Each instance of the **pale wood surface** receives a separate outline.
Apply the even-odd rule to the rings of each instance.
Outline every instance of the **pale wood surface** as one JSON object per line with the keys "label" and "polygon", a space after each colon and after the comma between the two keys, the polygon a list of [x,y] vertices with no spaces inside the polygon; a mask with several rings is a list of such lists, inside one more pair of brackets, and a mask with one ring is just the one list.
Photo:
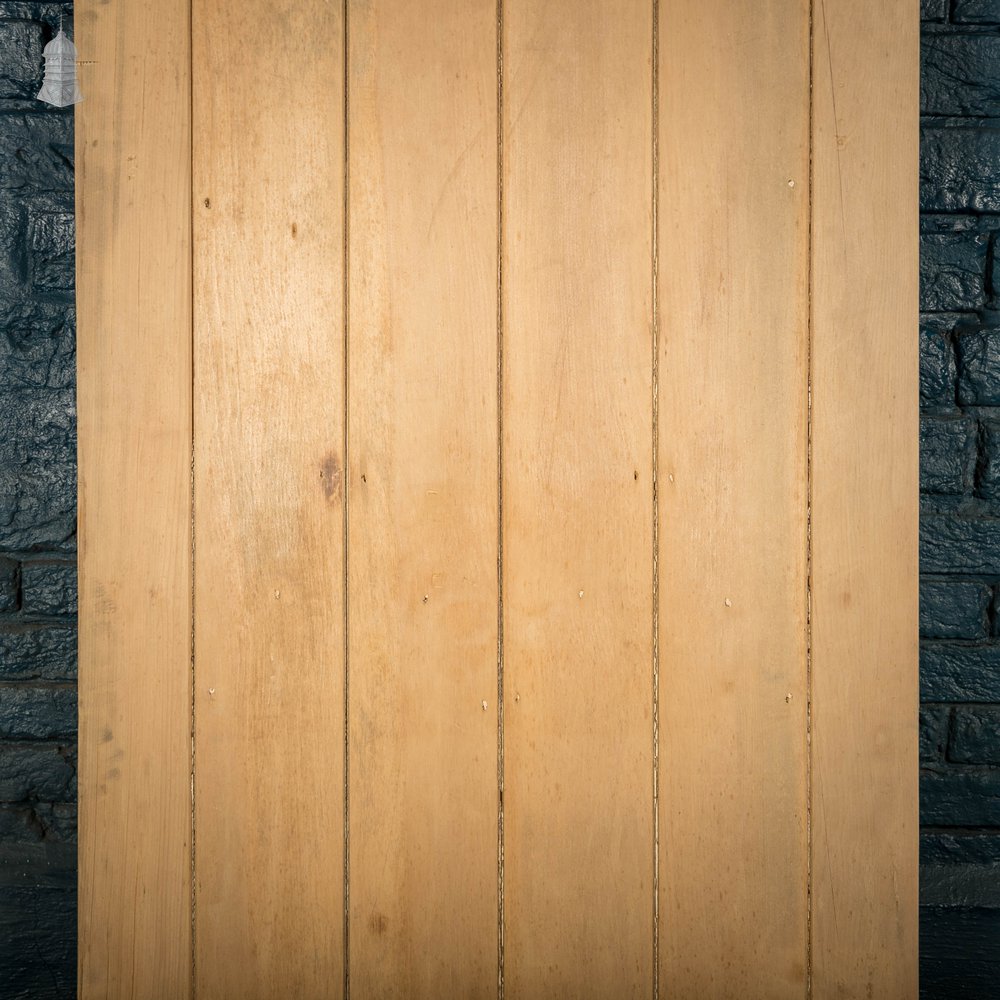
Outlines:
{"label": "pale wood surface", "polygon": [[350,749],[351,995],[358,998],[490,997],[497,989],[497,461],[496,25],[494,0],[429,0],[418,5],[378,0],[350,5],[350,283],[349,287],[350,429]]}
{"label": "pale wood surface", "polygon": [[817,998],[917,997],[917,786],[918,652],[917,648],[918,396],[917,284],[918,268],[918,5],[901,0],[875,5],[853,0],[833,4],[816,0],[814,13],[812,326],[813,330],[813,528],[813,784],[813,996]]}
{"label": "pale wood surface", "polygon": [[196,980],[198,1000],[340,997],[343,989],[344,612],[343,591],[343,31],[341,6],[313,0],[286,8],[259,0],[228,6],[197,0],[194,7],[195,656]]}
{"label": "pale wood surface", "polygon": [[[712,998],[916,998],[917,12],[902,4],[782,0],[745,10],[719,0],[504,0],[501,26],[493,0],[360,1],[296,6],[110,2],[77,11],[85,101],[78,110],[81,760],[80,996],[216,1000],[343,996],[346,962],[356,997],[487,997],[497,989],[501,945],[505,997],[627,997]],[[504,856],[498,857],[498,612],[503,621]],[[653,119],[653,10],[658,10],[658,118]],[[497,30],[503,39],[503,121],[497,123]],[[194,707],[194,889],[192,893],[191,703]],[[659,690],[659,782],[654,784],[654,691]],[[350,928],[345,936],[345,838],[349,834]],[[193,190],[189,57],[193,37]],[[503,528],[503,593],[498,588],[499,525]]]}
{"label": "pale wood surface", "polygon": [[508,0],[504,6],[504,461],[505,821],[506,996],[648,997],[652,978],[652,776],[651,115],[651,6],[637,1]]}
{"label": "pale wood surface", "polygon": [[661,882],[659,920],[661,995],[673,998],[803,997],[806,977],[806,490],[808,239],[808,2],[795,0],[739,7],[723,0],[699,3],[660,0],[659,332],[660,812]]}
{"label": "pale wood surface", "polygon": [[76,10],[75,41],[86,61],[79,70],[85,100],[76,109],[78,320],[80,651],[79,701],[80,717],[79,995],[86,1000],[138,997],[182,1000],[190,996],[191,917],[190,912],[190,621],[191,615],[190,462],[191,422],[189,7],[187,0],[87,3]]}

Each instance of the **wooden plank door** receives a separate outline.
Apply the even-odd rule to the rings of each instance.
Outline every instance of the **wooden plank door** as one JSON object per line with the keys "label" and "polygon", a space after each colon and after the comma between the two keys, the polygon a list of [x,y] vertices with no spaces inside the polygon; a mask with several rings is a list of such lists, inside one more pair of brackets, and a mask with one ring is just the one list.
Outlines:
{"label": "wooden plank door", "polygon": [[85,100],[78,121],[81,666],[81,998],[609,997],[916,997],[916,10],[799,0],[737,5],[721,0],[311,0],[295,5],[107,0],[76,14]]}

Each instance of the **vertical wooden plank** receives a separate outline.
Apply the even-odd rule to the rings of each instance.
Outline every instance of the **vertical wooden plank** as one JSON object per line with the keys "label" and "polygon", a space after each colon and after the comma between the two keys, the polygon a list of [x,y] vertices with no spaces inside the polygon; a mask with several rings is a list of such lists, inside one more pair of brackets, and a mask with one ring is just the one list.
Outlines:
{"label": "vertical wooden plank", "polygon": [[341,5],[312,0],[289,7],[255,0],[237,5],[195,1],[194,12],[195,644],[196,979],[198,998],[339,997],[343,986],[343,749],[344,745],[343,462],[343,14]]}
{"label": "vertical wooden plank", "polygon": [[351,3],[349,15],[350,168],[349,335],[350,395],[350,722],[351,992],[354,997],[487,997],[497,990],[497,740],[496,24],[494,0],[431,0],[411,5],[375,0]]}
{"label": "vertical wooden plank", "polygon": [[652,745],[651,98],[651,5],[637,0],[555,0],[546,4],[509,0],[504,5],[503,494],[504,564],[506,996],[647,997],[651,989],[653,893]]}
{"label": "vertical wooden plank", "polygon": [[902,0],[875,6],[855,0],[835,4],[814,0],[813,59],[812,362],[812,645],[813,995],[817,998],[917,996],[918,776],[917,747],[918,685],[917,614],[918,437],[917,308],[919,13],[916,5]]}
{"label": "vertical wooden plank", "polygon": [[805,989],[807,940],[806,741],[806,563],[809,9],[806,0],[778,0],[762,5],[660,0],[659,343],[660,789],[661,883],[659,921],[661,991],[670,998],[802,997]]}
{"label": "vertical wooden plank", "polygon": [[150,997],[176,1000],[190,996],[191,925],[190,678],[191,575],[190,502],[191,403],[190,216],[190,25],[188,0],[115,0],[78,7],[75,40],[82,57],[81,82],[85,97],[76,117],[78,310],[80,650],[80,746],[79,995],[84,998]]}

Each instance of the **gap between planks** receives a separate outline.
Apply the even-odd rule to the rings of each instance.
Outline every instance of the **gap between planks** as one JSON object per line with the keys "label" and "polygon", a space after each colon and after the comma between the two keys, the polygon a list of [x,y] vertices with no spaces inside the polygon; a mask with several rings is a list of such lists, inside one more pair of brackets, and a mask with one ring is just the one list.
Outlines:
{"label": "gap between planks", "polygon": [[653,900],[652,921],[653,1000],[660,1000],[659,952],[659,929],[660,921],[659,900],[660,880],[659,808],[660,792],[659,756],[659,630],[659,509],[658,505],[659,445],[659,327],[658,272],[659,174],[659,0],[652,0],[651,53],[651,280],[652,342],[651,398],[652,424],[652,751],[652,862],[653,866],[652,889]]}
{"label": "gap between planks", "polygon": [[503,498],[504,452],[503,397],[504,351],[503,269],[504,229],[503,149],[504,141],[503,35],[503,0],[496,0],[496,97],[497,137],[496,160],[497,190],[496,219],[497,230],[496,253],[496,294],[497,300],[496,333],[497,435],[497,693],[497,988],[498,1000],[504,999],[505,921],[504,875],[505,871],[504,782],[504,608],[503,600],[504,520]]}
{"label": "gap between planks", "polygon": [[343,122],[342,282],[343,370],[342,459],[343,477],[342,500],[342,582],[344,675],[343,686],[343,953],[343,1000],[350,998],[350,699],[349,529],[350,465],[349,442],[350,396],[349,391],[350,303],[350,121],[350,47],[349,16],[350,0],[343,0],[342,11],[343,61]]}
{"label": "gap between planks", "polygon": [[812,859],[812,651],[812,575],[813,571],[812,528],[813,465],[812,456],[813,296],[813,252],[814,132],[813,122],[814,62],[814,28],[816,0],[811,1],[809,11],[808,38],[808,142],[807,251],[806,410],[806,566],[805,571],[806,641],[806,767],[805,772],[806,826],[806,937],[805,947],[806,999],[811,1000],[813,993],[813,882]]}

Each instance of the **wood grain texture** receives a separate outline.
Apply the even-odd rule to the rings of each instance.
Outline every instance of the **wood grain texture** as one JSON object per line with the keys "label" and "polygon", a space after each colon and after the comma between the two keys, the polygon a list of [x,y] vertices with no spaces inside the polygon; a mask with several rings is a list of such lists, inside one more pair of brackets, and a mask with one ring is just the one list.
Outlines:
{"label": "wood grain texture", "polygon": [[918,269],[918,9],[902,0],[875,6],[855,0],[835,4],[814,0],[812,328],[812,541],[813,997],[818,998],[917,997],[918,674],[917,625],[918,422],[917,293]]}
{"label": "wood grain texture", "polygon": [[659,338],[660,804],[660,989],[669,998],[803,997],[805,988],[807,935],[806,746],[806,542],[808,243],[808,3],[792,0],[736,8],[726,1],[660,0]]}
{"label": "wood grain texture", "polygon": [[504,324],[503,469],[505,697],[505,996],[648,997],[652,980],[652,635],[651,7],[647,2],[508,0],[504,6]]}
{"label": "wood grain texture", "polygon": [[[198,998],[340,997],[343,988],[344,668],[343,532],[343,18],[341,6],[313,0],[290,7],[261,2],[223,5],[197,0],[194,7],[194,72],[195,610],[196,981]],[[304,59],[303,38],[320,40]]]}
{"label": "wood grain texture", "polygon": [[137,997],[183,1000],[190,996],[191,916],[190,684],[191,568],[190,507],[191,406],[189,4],[184,0],[82,4],[76,11],[76,45],[86,57],[79,74],[86,98],[76,111],[78,315],[80,654],[79,695],[80,721],[79,996],[85,1000]]}
{"label": "wood grain texture", "polygon": [[[289,6],[89,1],[76,15],[84,93],[77,120],[80,504],[80,997],[203,1000],[342,997],[347,977],[356,997],[488,997],[502,984],[509,1000],[568,996],[697,998],[911,998],[917,995],[917,11],[903,4],[777,0],[745,10],[721,0],[454,0],[357,0]],[[660,726],[658,786],[654,782],[654,690]],[[654,108],[654,11],[658,12],[657,104]],[[505,794],[498,802],[498,735]]]}
{"label": "wood grain texture", "polygon": [[349,348],[350,370],[350,718],[351,996],[419,998],[494,996],[497,982],[497,460],[496,22],[494,0],[433,0],[411,5],[376,0],[350,5],[350,285]]}

